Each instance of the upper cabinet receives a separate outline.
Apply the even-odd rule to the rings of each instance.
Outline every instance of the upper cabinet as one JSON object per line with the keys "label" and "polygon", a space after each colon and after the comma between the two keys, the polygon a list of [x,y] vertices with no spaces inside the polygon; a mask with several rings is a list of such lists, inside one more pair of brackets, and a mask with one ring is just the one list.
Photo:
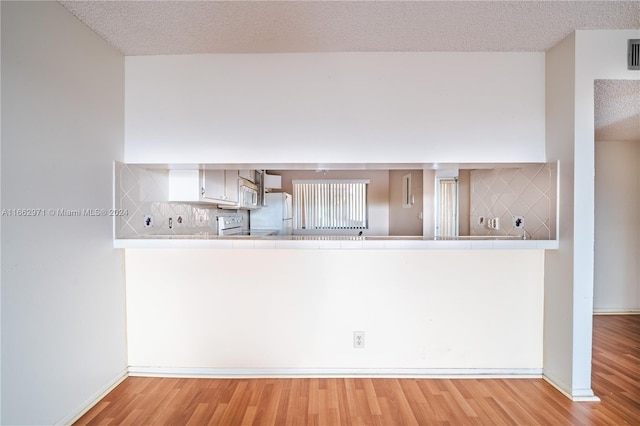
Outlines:
{"label": "upper cabinet", "polygon": [[238,170],[169,170],[169,201],[190,202],[204,202],[225,205],[235,205],[239,203],[238,184]]}
{"label": "upper cabinet", "polygon": [[239,203],[238,186],[238,170],[202,170],[202,186],[201,190],[203,201],[210,201],[218,204],[231,205],[235,205]]}
{"label": "upper cabinet", "polygon": [[254,183],[256,182],[255,175],[256,171],[254,170],[239,170],[238,173],[240,177]]}
{"label": "upper cabinet", "polygon": [[239,204],[239,190],[238,181],[239,177],[238,170],[224,170],[225,186],[225,197],[224,202],[231,204]]}
{"label": "upper cabinet", "polygon": [[225,175],[225,170],[202,170],[201,195],[204,200],[218,203],[226,203],[227,191]]}

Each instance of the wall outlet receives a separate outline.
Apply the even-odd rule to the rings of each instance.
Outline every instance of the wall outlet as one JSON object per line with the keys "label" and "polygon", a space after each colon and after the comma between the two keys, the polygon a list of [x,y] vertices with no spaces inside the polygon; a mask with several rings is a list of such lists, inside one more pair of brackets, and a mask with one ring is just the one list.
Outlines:
{"label": "wall outlet", "polygon": [[154,223],[153,216],[151,215],[145,215],[144,218],[144,222],[143,224],[144,228],[153,227]]}
{"label": "wall outlet", "polygon": [[353,347],[356,348],[364,348],[365,341],[364,339],[365,335],[365,331],[354,331],[353,334]]}
{"label": "wall outlet", "polygon": [[494,230],[499,230],[500,228],[500,222],[499,218],[488,218],[490,219],[486,219],[488,228]]}
{"label": "wall outlet", "polygon": [[522,216],[513,216],[513,227],[516,228],[523,228],[524,226],[524,217]]}

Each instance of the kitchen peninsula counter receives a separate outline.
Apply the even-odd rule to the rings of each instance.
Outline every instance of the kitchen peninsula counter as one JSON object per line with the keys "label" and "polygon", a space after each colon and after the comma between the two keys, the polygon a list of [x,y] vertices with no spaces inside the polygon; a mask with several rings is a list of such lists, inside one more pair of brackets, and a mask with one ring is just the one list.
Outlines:
{"label": "kitchen peninsula counter", "polygon": [[349,249],[372,250],[405,249],[423,250],[458,249],[462,250],[477,249],[496,249],[501,250],[510,249],[558,249],[558,240],[523,240],[517,237],[491,236],[468,236],[439,238],[415,236],[317,236],[307,235],[281,236],[277,235],[263,236],[220,236],[213,234],[202,234],[200,235],[150,235],[114,240],[114,248],[191,248],[214,249],[328,249],[332,250]]}

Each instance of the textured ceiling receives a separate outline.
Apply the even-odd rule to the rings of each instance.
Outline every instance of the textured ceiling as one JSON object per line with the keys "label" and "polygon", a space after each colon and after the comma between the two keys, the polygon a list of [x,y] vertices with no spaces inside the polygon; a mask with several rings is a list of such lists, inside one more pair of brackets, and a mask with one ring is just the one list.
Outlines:
{"label": "textured ceiling", "polygon": [[640,141],[640,80],[597,80],[594,85],[595,109],[595,141]]}
{"label": "textured ceiling", "polygon": [[[503,51],[544,52],[576,29],[640,29],[640,1],[323,1],[154,1],[86,1],[59,1],[89,27],[125,55],[189,54],[206,53],[260,53],[382,51]],[[595,86],[596,118],[596,140],[640,140],[640,81],[598,81]]]}
{"label": "textured ceiling", "polygon": [[576,29],[640,29],[640,1],[352,1],[120,1],[59,1],[73,14],[125,55],[187,54],[198,53],[273,53],[296,52],[402,51],[545,51]]}

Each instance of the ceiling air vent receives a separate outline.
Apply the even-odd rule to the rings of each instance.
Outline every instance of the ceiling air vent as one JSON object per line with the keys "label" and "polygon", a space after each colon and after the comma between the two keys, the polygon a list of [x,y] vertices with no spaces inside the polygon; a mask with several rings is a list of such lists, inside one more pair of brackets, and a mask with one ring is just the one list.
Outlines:
{"label": "ceiling air vent", "polygon": [[628,70],[640,70],[640,39],[628,39]]}

